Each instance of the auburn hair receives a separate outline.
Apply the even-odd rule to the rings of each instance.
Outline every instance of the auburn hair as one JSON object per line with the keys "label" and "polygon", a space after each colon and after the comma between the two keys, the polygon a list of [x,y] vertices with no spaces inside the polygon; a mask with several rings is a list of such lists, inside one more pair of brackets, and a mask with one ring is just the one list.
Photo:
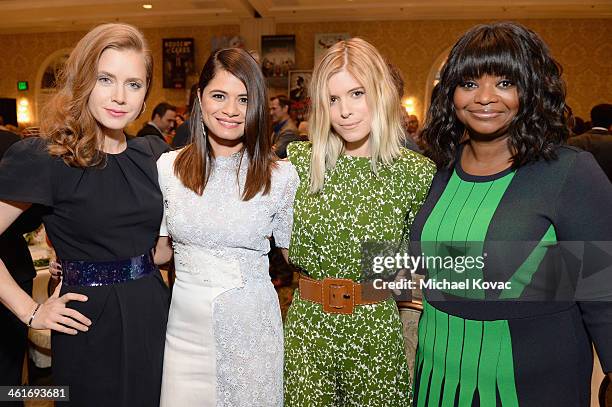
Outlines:
{"label": "auburn hair", "polygon": [[[233,75],[243,83],[247,91],[247,104],[241,163],[245,153],[248,157],[248,166],[245,186],[242,192],[242,199],[247,202],[258,193],[268,194],[271,187],[271,173],[276,164],[276,159],[272,150],[272,134],[267,103],[267,90],[261,70],[251,55],[242,49],[228,48],[214,51],[207,60],[200,75],[197,93],[200,100],[204,89],[219,71],[225,71]],[[190,121],[191,142],[179,153],[174,163],[174,172],[184,185],[199,195],[203,194],[211,172],[210,159],[214,158],[208,142],[207,129],[203,121],[200,103],[195,102],[193,106]],[[240,165],[236,171],[240,172]]]}
{"label": "auburn hair", "polygon": [[105,163],[106,155],[100,148],[105,137],[100,126],[88,108],[89,97],[96,84],[98,64],[101,55],[106,49],[131,50],[142,53],[146,69],[146,86],[148,95],[153,71],[153,60],[144,36],[139,30],[128,24],[113,23],[100,25],[88,32],[77,44],[71,53],[64,67],[60,72],[57,83],[57,92],[49,101],[45,107],[45,113],[41,120],[40,135],[49,140],[49,154],[61,157],[66,164],[76,167],[88,167]]}

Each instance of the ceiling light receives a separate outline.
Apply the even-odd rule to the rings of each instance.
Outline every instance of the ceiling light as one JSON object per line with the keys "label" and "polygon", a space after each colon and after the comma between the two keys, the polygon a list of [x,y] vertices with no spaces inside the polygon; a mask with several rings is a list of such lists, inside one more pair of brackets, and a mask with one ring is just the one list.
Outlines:
{"label": "ceiling light", "polygon": [[145,9],[152,9],[153,7],[153,5],[151,4],[144,4],[141,6]]}

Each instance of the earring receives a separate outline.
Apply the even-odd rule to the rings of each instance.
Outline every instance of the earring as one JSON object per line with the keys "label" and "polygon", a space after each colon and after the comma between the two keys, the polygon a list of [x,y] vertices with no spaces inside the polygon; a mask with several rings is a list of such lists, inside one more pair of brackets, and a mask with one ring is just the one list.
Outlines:
{"label": "earring", "polygon": [[203,136],[205,140],[207,135],[206,130],[203,119],[203,113],[202,104],[200,96],[200,92],[198,88],[196,94],[197,95],[198,103],[198,104],[200,108],[200,112],[201,118],[200,123],[202,131]]}
{"label": "earring", "polygon": [[201,126],[202,132],[204,138],[206,138],[207,135],[205,126],[204,125],[203,121],[200,122]]}
{"label": "earring", "polygon": [[146,102],[143,101],[143,106],[141,111],[139,115],[141,115],[145,112],[146,108]]}

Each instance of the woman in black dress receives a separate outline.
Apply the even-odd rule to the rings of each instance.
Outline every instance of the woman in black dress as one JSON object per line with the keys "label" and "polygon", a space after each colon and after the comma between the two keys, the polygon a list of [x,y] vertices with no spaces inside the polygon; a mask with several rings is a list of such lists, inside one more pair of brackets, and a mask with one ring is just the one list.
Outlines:
{"label": "woman in black dress", "polygon": [[63,284],[46,303],[36,304],[11,278],[4,264],[0,262],[0,300],[24,322],[37,329],[52,329],[53,371],[55,384],[70,386],[71,406],[158,406],[167,313],[169,301],[168,291],[151,256],[162,217],[162,199],[157,180],[156,159],[168,147],[155,138],[126,139],[123,128],[142,113],[152,74],[152,59],[142,34],[132,26],[121,24],[107,24],[96,27],[81,39],[71,54],[58,84],[58,91],[45,111],[41,126],[42,138],[25,139],[12,146],[0,164],[0,234],[29,206],[44,208],[43,222],[63,268]]}

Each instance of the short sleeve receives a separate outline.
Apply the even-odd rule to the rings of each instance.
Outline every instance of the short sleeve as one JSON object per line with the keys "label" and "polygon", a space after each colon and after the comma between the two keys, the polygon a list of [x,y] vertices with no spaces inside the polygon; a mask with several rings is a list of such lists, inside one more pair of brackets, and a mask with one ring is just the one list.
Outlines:
{"label": "short sleeve", "polygon": [[435,164],[430,160],[423,157],[423,159],[418,161],[417,165],[413,172],[415,179],[415,198],[411,205],[411,211],[413,215],[411,217],[411,223],[416,214],[420,210],[426,199],[434,176],[436,172]]}
{"label": "short sleeve", "polygon": [[166,208],[165,202],[164,200],[163,210],[163,214],[162,219],[159,230],[159,236],[161,236],[165,237],[169,236],[167,225]]}
{"label": "short sleeve", "polygon": [[169,236],[169,233],[167,225],[167,213],[169,202],[168,204],[169,199],[170,179],[173,175],[173,165],[177,152],[170,152],[161,154],[157,162],[158,180],[163,199],[163,214],[158,236]]}
{"label": "short sleeve", "polygon": [[309,176],[312,146],[311,142],[306,141],[302,142],[294,142],[290,143],[287,147],[287,157],[296,170],[298,175],[301,180],[308,180]]}
{"label": "short sleeve", "polygon": [[612,185],[607,177],[591,153],[580,151],[575,154],[575,160],[567,175],[557,200],[556,205],[557,229],[558,239],[566,241],[595,241],[612,241]]}
{"label": "short sleeve", "polygon": [[[567,176],[556,203],[557,221],[555,225],[559,241],[585,242],[585,247],[595,246],[588,243],[605,244],[604,248],[609,254],[612,241],[612,185],[591,154],[586,152],[578,152],[575,161]],[[612,292],[612,268],[602,266],[600,254],[585,250],[582,261],[582,287],[587,287],[586,290],[579,285],[580,297],[585,298],[584,293],[600,292],[604,294],[603,300],[584,300],[578,302],[585,325],[594,344],[605,372],[612,372],[612,302],[609,297]]]}
{"label": "short sleeve", "polygon": [[52,167],[54,159],[48,152],[46,140],[36,137],[31,137],[17,142],[10,147],[0,162],[0,200],[12,201],[52,206],[53,202]]}
{"label": "short sleeve", "polygon": [[293,206],[296,192],[300,181],[295,167],[291,163],[284,162],[279,165],[286,165],[288,174],[286,183],[281,196],[278,208],[273,220],[273,234],[276,246],[282,248],[288,248],[289,246],[293,222]]}
{"label": "short sleeve", "polygon": [[420,210],[426,199],[434,176],[436,172],[435,164],[429,159],[414,151],[404,148],[403,147],[401,159],[404,165],[400,167],[403,173],[403,183],[401,186],[405,193],[409,194],[410,203],[407,218],[408,226],[411,225],[416,215]]}

